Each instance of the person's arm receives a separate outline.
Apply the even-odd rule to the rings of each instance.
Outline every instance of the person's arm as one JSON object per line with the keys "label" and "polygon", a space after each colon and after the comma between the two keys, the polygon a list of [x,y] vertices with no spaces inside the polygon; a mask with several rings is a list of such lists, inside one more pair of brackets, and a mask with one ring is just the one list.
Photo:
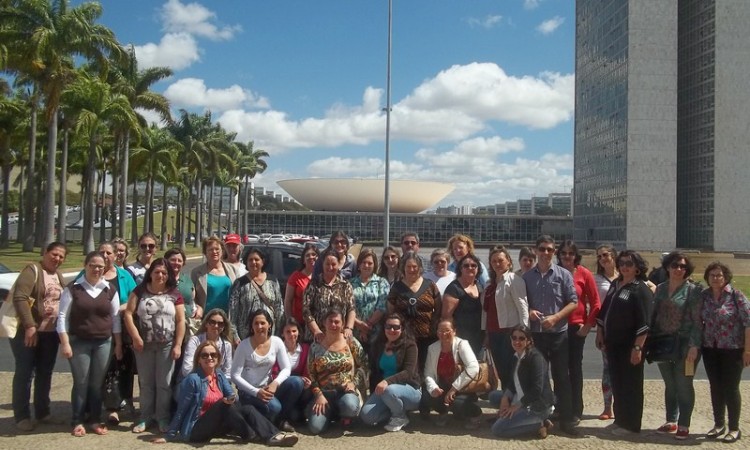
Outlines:
{"label": "person's arm", "polygon": [[120,315],[121,313],[121,307],[119,297],[119,293],[115,292],[111,302],[112,326],[112,334],[115,345],[114,346],[114,355],[117,360],[121,360],[123,356],[122,341],[122,324]]}
{"label": "person's arm", "polygon": [[452,319],[454,311],[458,305],[459,301],[453,294],[454,291],[450,285],[449,285],[445,292],[443,296],[441,316],[441,320]]}
{"label": "person's arm", "polygon": [[[436,389],[440,389],[436,379],[438,379],[437,372],[438,357],[440,352],[439,343],[434,343],[428,347],[428,348],[423,375],[425,386],[429,394],[435,397],[434,393]],[[440,394],[442,394],[442,390],[440,390]]]}
{"label": "person's arm", "polygon": [[194,360],[195,352],[200,342],[198,336],[192,336],[189,340],[185,348],[181,370],[181,376],[186,377],[192,372]]}
{"label": "person's arm", "polygon": [[[35,264],[30,264],[23,269],[19,274],[15,282],[13,292],[13,298],[5,301],[12,301],[17,313],[20,325],[27,330],[27,335],[32,334],[34,337],[34,346],[36,341],[37,324],[33,317],[29,300],[33,295],[37,281],[38,273]],[[36,298],[36,301],[43,301],[43,299]]]}
{"label": "person's arm", "polygon": [[243,287],[241,280],[235,280],[230,287],[227,311],[227,317],[229,321],[230,332],[229,334],[234,340],[235,346],[239,344],[240,340],[237,330],[236,322],[240,315],[241,297],[245,296],[243,290],[249,285],[245,284]]}
{"label": "person's arm", "polygon": [[[586,336],[593,327],[596,326],[596,321],[601,305],[597,286],[592,273],[587,269],[581,271],[584,280],[582,296],[585,300],[583,300],[588,306],[589,310],[588,315],[582,327],[578,332],[578,336]],[[582,301],[580,297],[578,301]]]}
{"label": "person's arm", "polygon": [[322,331],[316,321],[314,309],[316,305],[316,298],[318,294],[315,280],[312,280],[305,290],[303,296],[303,318],[305,322],[310,330],[311,334],[316,340],[322,337]]}
{"label": "person's arm", "polygon": [[[464,371],[461,372],[452,384],[452,389],[457,392],[470,383],[472,379],[478,375],[479,371],[479,364],[467,340],[461,339],[457,347],[457,353],[460,360],[464,367]],[[453,338],[457,340],[461,338]]]}
{"label": "person's arm", "polygon": [[70,346],[68,333],[69,327],[69,312],[72,301],[72,297],[69,288],[66,287],[61,294],[58,313],[58,318],[56,328],[59,336],[61,353],[66,359],[70,359],[72,356],[72,350]]}
{"label": "person's arm", "polygon": [[529,309],[527,297],[526,284],[522,277],[512,274],[510,286],[511,296],[518,312],[521,322],[525,326],[529,327]]}
{"label": "person's arm", "polygon": [[490,278],[488,270],[484,263],[480,261],[480,266],[482,270],[481,274],[479,276],[478,281],[479,287],[483,289],[489,284],[490,280]]}
{"label": "person's arm", "polygon": [[344,288],[342,294],[343,299],[346,304],[347,310],[345,314],[345,320],[344,337],[350,340],[353,336],[353,330],[356,319],[356,311],[352,287],[348,282],[344,281]]}
{"label": "person's arm", "polygon": [[133,343],[133,350],[140,352],[143,348],[143,341],[134,323],[133,315],[135,314],[138,303],[138,297],[136,292],[132,292],[128,300],[126,310],[125,308],[123,319],[127,332],[131,336]]}
{"label": "person's arm", "polygon": [[650,289],[643,282],[638,288],[638,292],[631,292],[631,297],[635,297],[632,302],[635,309],[636,327],[636,335],[631,353],[630,363],[636,365],[641,363],[643,359],[643,349],[649,330],[649,326],[650,306],[653,300],[653,295]]}
{"label": "person's arm", "polygon": [[[283,325],[287,311],[285,308],[285,301],[281,294],[280,287],[278,280],[272,278],[273,297],[275,305],[275,315],[274,319],[275,323],[274,328],[274,335],[282,338]],[[289,312],[291,315],[291,308]]]}
{"label": "person's arm", "polygon": [[291,364],[283,341],[275,336],[271,338],[271,345],[274,347],[276,355],[276,362],[279,368],[279,373],[273,381],[268,387],[274,394],[278,388],[291,374]]}
{"label": "person's arm", "polygon": [[417,378],[418,370],[417,366],[418,364],[418,352],[416,344],[413,342],[409,342],[409,344],[405,345],[403,350],[404,352],[404,358],[400,371],[389,377],[384,380],[388,384],[408,384],[408,382]]}
{"label": "person's arm", "polygon": [[544,388],[544,384],[547,367],[546,361],[540,353],[535,352],[528,356],[518,364],[523,364],[527,367],[527,371],[523,371],[525,379],[520,381],[523,386],[523,392],[524,396],[520,399],[522,405],[526,407],[530,406],[535,402],[541,399]]}
{"label": "person's arm", "polygon": [[201,283],[201,278],[205,278],[205,275],[200,275],[203,270],[205,270],[205,263],[195,268],[191,271],[191,275],[190,275],[195,291],[195,296],[194,300],[196,305],[200,306],[203,311],[205,308],[206,296],[205,287]]}
{"label": "person's arm", "polygon": [[186,327],[185,320],[184,304],[175,304],[175,323],[176,327],[174,341],[172,351],[172,358],[175,362],[179,359],[182,352],[182,348]]}
{"label": "person's arm", "polygon": [[295,286],[292,284],[293,278],[290,278],[285,291],[283,303],[284,303],[284,309],[288,317],[292,317],[293,306],[294,302],[295,292]]}

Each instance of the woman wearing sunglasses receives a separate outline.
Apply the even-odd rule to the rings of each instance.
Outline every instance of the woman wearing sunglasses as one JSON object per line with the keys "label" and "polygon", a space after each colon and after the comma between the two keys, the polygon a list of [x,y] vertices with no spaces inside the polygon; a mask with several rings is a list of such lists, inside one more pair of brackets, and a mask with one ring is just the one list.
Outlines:
{"label": "woman wearing sunglasses", "polygon": [[[336,255],[338,272],[343,280],[348,280],[357,274],[357,263],[355,257],[349,253],[350,242],[348,237],[344,232],[339,230],[332,233],[329,239],[329,245],[321,254],[331,254]],[[319,258],[316,262],[313,271],[313,278],[316,278],[324,272],[323,262],[323,258]]]}
{"label": "woman wearing sunglasses", "polygon": [[164,437],[153,440],[154,443],[164,443],[168,441],[185,441],[195,443],[207,443],[214,438],[224,438],[230,436],[238,436],[243,442],[248,443],[259,438],[271,446],[293,446],[298,440],[297,435],[280,432],[253,407],[239,407],[236,403],[236,394],[223,372],[216,369],[222,364],[222,354],[214,341],[205,341],[196,348],[193,364],[194,369],[182,382],[179,390],[177,410]]}
{"label": "woman wearing sunglasses", "polygon": [[610,373],[614,402],[615,419],[612,433],[618,436],[626,436],[640,432],[643,410],[643,353],[642,349],[649,331],[649,322],[653,296],[651,289],[646,285],[647,264],[637,252],[630,250],[620,252],[616,260],[616,267],[620,274],[610,288],[597,318],[597,328],[596,347],[606,352]]}
{"label": "woman wearing sunglasses", "polygon": [[127,268],[135,280],[136,285],[140,284],[143,280],[145,276],[146,270],[150,267],[151,263],[155,258],[157,241],[156,237],[152,232],[148,232],[141,235],[138,240],[138,252],[136,257],[136,261]]}
{"label": "woman wearing sunglasses", "polygon": [[404,324],[403,317],[395,313],[387,316],[383,329],[371,350],[370,355],[371,385],[375,386],[359,414],[364,424],[373,425],[389,421],[384,427],[386,431],[395,432],[399,431],[409,423],[407,411],[418,409],[421,397],[419,372],[417,366],[418,357],[416,344]]}
{"label": "woman wearing sunglasses", "polygon": [[477,257],[472,252],[464,256],[458,261],[456,279],[449,284],[443,296],[442,307],[442,319],[452,319],[458,331],[457,336],[467,340],[471,346],[474,353],[479,354],[482,346],[484,334],[482,320],[483,311],[482,298],[480,294],[482,290],[479,281],[482,276],[482,265]]}
{"label": "woman wearing sunglasses", "polygon": [[513,376],[507,383],[507,387],[502,393],[497,421],[492,425],[492,433],[498,437],[509,438],[535,432],[543,439],[547,437],[549,430],[552,426],[552,422],[548,419],[552,412],[552,406],[554,402],[554,395],[551,387],[547,363],[543,355],[534,349],[532,334],[529,328],[524,325],[517,325],[511,332],[511,340],[516,359],[512,372]]}
{"label": "woman wearing sunglasses", "polygon": [[217,308],[210,311],[206,314],[196,335],[191,337],[186,345],[183,363],[181,369],[181,378],[187,377],[194,370],[194,358],[197,348],[203,343],[207,341],[213,341],[221,354],[221,363],[218,367],[229,380],[231,372],[233,349],[230,340],[227,314],[222,310]]}

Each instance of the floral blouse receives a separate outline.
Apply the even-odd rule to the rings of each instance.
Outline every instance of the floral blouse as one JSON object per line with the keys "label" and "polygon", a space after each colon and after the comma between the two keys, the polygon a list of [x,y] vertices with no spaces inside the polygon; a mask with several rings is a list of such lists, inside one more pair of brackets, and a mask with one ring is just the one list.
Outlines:
{"label": "floral blouse", "polygon": [[387,280],[377,275],[373,274],[367,283],[363,283],[359,276],[357,276],[350,280],[352,286],[355,303],[356,314],[359,319],[365,321],[369,319],[375,311],[379,310],[385,313],[386,309],[386,300],[390,290],[390,286]]}
{"label": "floral blouse", "polygon": [[352,338],[346,348],[340,352],[330,351],[317,342],[312,344],[308,357],[308,369],[313,394],[317,394],[322,390],[334,390],[349,382],[353,382],[360,393],[364,393],[367,385],[367,378],[368,358],[357,338]]}
{"label": "floral blouse", "polygon": [[[320,329],[323,329],[325,316],[330,309],[335,308],[341,309],[344,321],[349,311],[355,309],[352,286],[338,275],[330,286],[323,281],[322,275],[312,279],[305,291],[303,295],[303,317],[306,324],[314,320]],[[306,331],[306,341],[312,341],[312,337],[309,325]]]}
{"label": "floral blouse", "polygon": [[272,318],[274,323],[271,335],[280,336],[284,321],[284,304],[279,285],[276,279],[269,275],[260,287],[269,301],[269,305],[263,301],[259,295],[252,280],[246,275],[235,280],[231,287],[229,297],[228,316],[233,336],[241,341],[249,336],[249,328],[251,324],[249,320],[249,315],[260,308],[266,310]]}
{"label": "floral blouse", "polygon": [[701,308],[702,304],[701,297],[701,287],[686,280],[676,291],[669,295],[669,282],[662,283],[657,287],[654,297],[654,309],[652,315],[650,330],[651,334],[670,334],[679,333],[681,338],[687,338],[686,344],[692,347],[701,347],[702,329]]}
{"label": "floral blouse", "polygon": [[710,287],[702,291],[702,311],[701,316],[704,322],[703,339],[703,347],[722,349],[739,349],[744,348],[744,337],[745,329],[750,327],[750,303],[745,295],[728,284],[724,288],[718,300],[714,300]]}

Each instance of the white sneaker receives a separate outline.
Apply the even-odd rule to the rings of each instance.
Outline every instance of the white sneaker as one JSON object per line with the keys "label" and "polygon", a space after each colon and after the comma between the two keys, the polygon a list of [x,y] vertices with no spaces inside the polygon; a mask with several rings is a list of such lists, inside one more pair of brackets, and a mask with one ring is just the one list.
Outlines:
{"label": "white sneaker", "polygon": [[395,432],[399,431],[409,423],[409,419],[405,417],[403,418],[396,417],[392,417],[389,422],[389,423],[384,426],[384,430],[391,432]]}

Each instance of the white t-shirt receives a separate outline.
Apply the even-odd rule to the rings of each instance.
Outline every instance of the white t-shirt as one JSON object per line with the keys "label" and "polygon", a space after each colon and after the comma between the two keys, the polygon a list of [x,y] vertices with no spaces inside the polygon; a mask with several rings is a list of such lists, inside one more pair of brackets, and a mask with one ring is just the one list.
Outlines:
{"label": "white t-shirt", "polygon": [[441,295],[444,295],[444,292],[447,287],[455,278],[455,273],[451,271],[447,271],[446,275],[442,277],[438,277],[433,271],[423,273],[423,278],[430,280],[434,282],[438,288]]}
{"label": "white t-shirt", "polygon": [[258,391],[269,384],[271,380],[271,373],[274,363],[278,362],[280,371],[275,380],[279,385],[289,377],[291,370],[291,364],[283,341],[278,336],[271,336],[268,354],[258,355],[252,345],[249,337],[241,341],[234,354],[231,373],[233,381],[240,390],[257,397]]}

